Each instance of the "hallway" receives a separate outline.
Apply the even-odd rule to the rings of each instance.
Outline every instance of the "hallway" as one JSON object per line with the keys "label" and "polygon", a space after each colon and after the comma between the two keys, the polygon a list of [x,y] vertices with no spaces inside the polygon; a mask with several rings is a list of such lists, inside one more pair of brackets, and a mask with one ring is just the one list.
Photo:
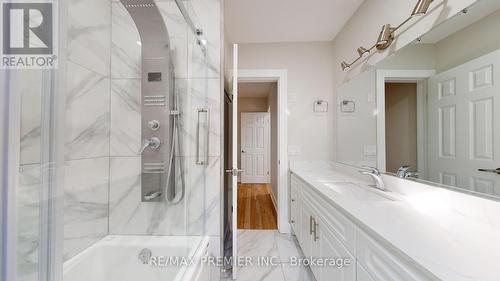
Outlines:
{"label": "hallway", "polygon": [[277,229],[277,215],[275,207],[273,203],[271,195],[269,191],[270,189],[268,184],[244,184],[240,183],[238,186],[238,215],[237,219],[238,225],[238,229],[251,229],[270,230]]}

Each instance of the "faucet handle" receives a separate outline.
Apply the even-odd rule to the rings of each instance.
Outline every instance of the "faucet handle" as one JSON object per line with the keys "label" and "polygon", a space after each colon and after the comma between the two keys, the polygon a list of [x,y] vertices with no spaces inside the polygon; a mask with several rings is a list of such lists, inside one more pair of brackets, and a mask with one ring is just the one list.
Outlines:
{"label": "faucet handle", "polygon": [[400,171],[405,171],[405,172],[409,170],[409,169],[412,167],[408,165],[404,165],[402,166],[397,170]]}
{"label": "faucet handle", "polygon": [[161,141],[156,137],[151,137],[153,138],[145,139],[143,142],[141,149],[139,150],[138,155],[140,155],[144,152],[146,148],[150,147],[154,149],[158,149],[161,145]]}
{"label": "faucet handle", "polygon": [[144,152],[146,148],[150,146],[150,141],[149,139],[145,139],[145,141],[144,139],[142,145],[137,154],[140,155]]}
{"label": "faucet handle", "polygon": [[[379,170],[375,167],[368,166],[366,165],[362,165],[362,168],[365,170],[367,170],[374,174],[379,175],[381,174]],[[360,171],[360,173],[363,172],[365,171]]]}

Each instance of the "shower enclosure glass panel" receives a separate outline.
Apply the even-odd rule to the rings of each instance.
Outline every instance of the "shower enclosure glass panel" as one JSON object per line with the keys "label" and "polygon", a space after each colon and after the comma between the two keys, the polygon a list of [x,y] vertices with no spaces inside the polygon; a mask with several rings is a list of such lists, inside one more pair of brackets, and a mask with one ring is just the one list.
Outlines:
{"label": "shower enclosure glass panel", "polygon": [[[181,183],[185,183],[185,192],[181,200],[161,200],[143,203],[141,156],[137,153],[142,146],[141,124],[143,115],[141,93],[142,64],[141,49],[142,42],[131,16],[119,1],[59,1],[58,15],[60,20],[55,30],[59,33],[59,67],[55,70],[1,70],[2,172],[1,208],[2,224],[1,280],[18,281],[73,281],[63,277],[68,264],[78,264],[75,258],[105,239],[118,236],[220,236],[220,196],[220,81],[219,77],[220,57],[220,23],[209,11],[219,11],[219,3],[207,1],[194,3],[182,0],[183,9],[174,1],[155,0],[168,30],[170,54],[173,67],[174,92],[178,100],[178,151],[175,155],[175,191],[172,197],[181,192]],[[198,13],[203,13],[204,27],[198,19]],[[158,187],[167,194],[166,185]],[[9,158],[2,152],[10,151]]]}
{"label": "shower enclosure glass panel", "polygon": [[3,154],[3,159],[8,166],[11,184],[2,184],[2,192],[8,196],[2,203],[2,207],[6,206],[5,212],[10,218],[2,218],[2,226],[13,235],[1,241],[10,245],[8,251],[4,251],[2,256],[9,263],[5,269],[9,275],[6,280],[30,281],[35,280],[43,281],[54,280],[59,276],[57,268],[61,269],[62,257],[60,252],[62,243],[62,219],[61,215],[62,198],[60,189],[61,164],[60,149],[56,146],[62,142],[56,127],[60,126],[56,119],[58,112],[57,105],[58,87],[57,70],[2,70],[2,97],[9,110],[3,111],[9,114],[10,126],[4,139],[11,139],[7,148],[11,151],[10,158]]}

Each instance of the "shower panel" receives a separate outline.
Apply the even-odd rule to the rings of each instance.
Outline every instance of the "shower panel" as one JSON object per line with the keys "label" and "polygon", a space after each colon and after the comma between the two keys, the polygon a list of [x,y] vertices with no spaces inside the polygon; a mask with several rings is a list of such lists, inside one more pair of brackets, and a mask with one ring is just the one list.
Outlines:
{"label": "shower panel", "polygon": [[168,32],[163,18],[158,8],[153,0],[120,0],[132,17],[139,32],[141,40],[142,58],[141,105],[141,135],[143,140],[141,149],[138,153],[142,158],[141,165],[142,170],[141,177],[141,198],[143,202],[177,201],[180,195],[176,193],[175,156],[178,139],[177,119],[179,114],[174,85],[174,70],[170,52],[170,42]]}

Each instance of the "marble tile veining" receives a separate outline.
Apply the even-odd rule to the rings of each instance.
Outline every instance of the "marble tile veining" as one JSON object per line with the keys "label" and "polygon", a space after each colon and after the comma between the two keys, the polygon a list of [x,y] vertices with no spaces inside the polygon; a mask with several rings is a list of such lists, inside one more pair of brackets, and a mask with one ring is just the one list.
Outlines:
{"label": "marble tile veining", "polygon": [[165,202],[141,202],[141,161],[140,157],[111,157],[110,184],[110,234],[130,234],[139,235],[144,234],[167,235],[185,235],[185,199],[176,205],[170,205]]}
{"label": "marble tile veining", "polygon": [[69,21],[67,50],[68,54],[68,59],[73,62],[77,63],[102,75],[109,76],[110,70],[111,42],[111,2],[99,0],[71,0],[68,6],[68,17]]}
{"label": "marble tile veining", "polygon": [[176,90],[180,100],[180,107],[181,113],[180,122],[181,142],[183,143],[182,152],[182,156],[196,156],[198,144],[197,133],[198,117],[197,108],[209,108],[209,156],[220,156],[221,122],[221,109],[220,104],[221,92],[219,79],[176,79]]}
{"label": "marble tile veining", "polygon": [[243,257],[279,257],[279,264],[271,266],[272,265],[257,265],[238,267],[237,281],[253,280],[264,281],[270,280],[297,281],[316,281],[309,267],[292,265],[289,258],[293,256],[299,257],[303,257],[303,254],[294,235],[286,234],[281,234],[277,231],[263,230],[240,230],[238,233],[238,256]]}
{"label": "marble tile veining", "polygon": [[110,148],[111,156],[137,156],[141,143],[141,83],[141,79],[112,79],[111,84],[111,133]]}
{"label": "marble tile veining", "polygon": [[71,62],[68,65],[68,91],[66,97],[66,160],[108,156],[109,152],[110,100],[110,79]]}
{"label": "marble tile veining", "polygon": [[112,2],[112,40],[111,63],[111,78],[141,78],[141,41],[136,27],[130,15],[129,14],[120,2]]}
{"label": "marble tile veining", "polygon": [[39,229],[40,225],[39,213],[40,203],[41,177],[39,164],[21,166],[19,177],[19,187],[17,193],[17,201],[18,205],[17,212],[18,222],[17,228],[18,237],[17,235],[18,281],[33,280],[37,277],[38,267]]}
{"label": "marble tile veining", "polygon": [[185,170],[187,182],[186,183],[187,190],[186,190],[187,216],[187,231],[188,235],[208,235],[212,236],[219,235],[220,231],[220,225],[219,221],[220,215],[220,162],[218,158],[210,156],[208,165],[196,165],[196,157],[183,157],[185,162],[184,164],[187,168]]}
{"label": "marble tile veining", "polygon": [[[17,95],[21,97],[21,130],[20,165],[40,163],[40,158],[42,107],[42,88],[44,77],[41,70],[23,70],[23,73],[17,71],[13,73],[14,79],[14,84],[13,88]],[[26,83],[26,81],[30,81],[30,83]]]}
{"label": "marble tile veining", "polygon": [[109,162],[108,157],[100,158],[66,161],[65,170],[64,211],[64,256],[65,260],[73,256],[108,234],[108,204],[109,196],[108,192]]}

